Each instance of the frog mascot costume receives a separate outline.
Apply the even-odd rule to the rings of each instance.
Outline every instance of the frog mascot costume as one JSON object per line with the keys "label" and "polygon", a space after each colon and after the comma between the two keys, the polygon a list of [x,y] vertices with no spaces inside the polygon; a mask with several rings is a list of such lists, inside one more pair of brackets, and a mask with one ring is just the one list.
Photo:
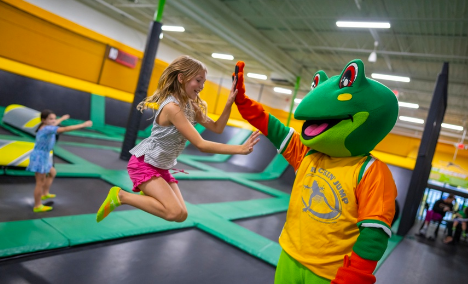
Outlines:
{"label": "frog mascot costume", "polygon": [[244,62],[237,62],[238,75],[236,104],[243,118],[263,133],[275,146],[294,169],[296,176],[292,190],[285,224],[279,240],[282,249],[275,277],[275,283],[339,283],[360,284],[375,283],[376,279],[372,273],[386,249],[391,232],[390,227],[395,211],[396,186],[388,166],[368,153],[390,132],[396,121],[398,113],[398,101],[393,92],[381,83],[365,77],[363,61],[355,60],[348,63],[340,75],[328,78],[324,71],[319,71],[314,75],[311,90],[298,106],[294,114],[295,119],[304,121],[301,133],[296,132],[263,109],[262,105],[246,96],[243,76]]}

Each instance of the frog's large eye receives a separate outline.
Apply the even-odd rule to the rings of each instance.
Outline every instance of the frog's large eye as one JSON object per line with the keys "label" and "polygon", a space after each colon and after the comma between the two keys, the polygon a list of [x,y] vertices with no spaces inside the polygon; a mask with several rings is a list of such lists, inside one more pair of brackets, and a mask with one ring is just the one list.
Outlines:
{"label": "frog's large eye", "polygon": [[358,67],[356,63],[351,63],[345,70],[343,73],[342,77],[340,79],[339,83],[339,87],[340,89],[346,87],[351,87],[357,77],[358,73]]}
{"label": "frog's large eye", "polygon": [[312,82],[311,86],[311,90],[314,90],[316,88],[320,81],[320,74],[316,74]]}

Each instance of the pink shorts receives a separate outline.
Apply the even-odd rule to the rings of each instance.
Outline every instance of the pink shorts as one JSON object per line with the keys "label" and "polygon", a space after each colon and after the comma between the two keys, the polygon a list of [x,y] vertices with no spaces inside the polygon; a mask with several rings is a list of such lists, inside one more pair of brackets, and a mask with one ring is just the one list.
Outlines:
{"label": "pink shorts", "polygon": [[160,177],[164,179],[168,183],[179,183],[171,174],[168,170],[158,168],[144,162],[144,155],[137,158],[133,154],[127,166],[129,176],[133,183],[133,192],[140,192],[139,185],[150,180],[151,178],[156,177]]}

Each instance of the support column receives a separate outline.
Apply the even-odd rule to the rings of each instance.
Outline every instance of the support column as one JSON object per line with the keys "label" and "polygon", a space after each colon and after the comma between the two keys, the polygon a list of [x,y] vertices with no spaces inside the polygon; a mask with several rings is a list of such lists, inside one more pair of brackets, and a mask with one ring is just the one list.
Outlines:
{"label": "support column", "polygon": [[429,178],[433,157],[438,140],[442,123],[445,113],[447,105],[448,75],[448,63],[445,62],[441,72],[438,76],[429,111],[419,149],[415,167],[413,171],[408,191],[402,213],[400,225],[397,234],[403,236],[407,234],[414,224],[416,215],[425,190],[427,186],[427,182]]}
{"label": "support column", "polygon": [[159,0],[158,10],[155,14],[154,20],[150,25],[148,36],[137,85],[127,124],[125,136],[120,156],[120,159],[125,160],[129,160],[131,156],[129,150],[135,146],[142,114],[141,112],[136,109],[137,105],[146,98],[149,84],[151,77],[158,47],[160,39],[159,39],[162,29],[162,25],[161,21],[165,3],[165,0]]}

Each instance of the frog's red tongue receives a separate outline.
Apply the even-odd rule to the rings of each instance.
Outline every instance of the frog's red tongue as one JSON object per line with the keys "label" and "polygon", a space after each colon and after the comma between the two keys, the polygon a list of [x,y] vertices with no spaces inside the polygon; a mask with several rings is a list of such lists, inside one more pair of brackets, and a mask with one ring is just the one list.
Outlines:
{"label": "frog's red tongue", "polygon": [[328,123],[323,123],[319,125],[315,124],[313,124],[307,127],[304,131],[304,133],[308,136],[316,136],[323,132],[328,126]]}

